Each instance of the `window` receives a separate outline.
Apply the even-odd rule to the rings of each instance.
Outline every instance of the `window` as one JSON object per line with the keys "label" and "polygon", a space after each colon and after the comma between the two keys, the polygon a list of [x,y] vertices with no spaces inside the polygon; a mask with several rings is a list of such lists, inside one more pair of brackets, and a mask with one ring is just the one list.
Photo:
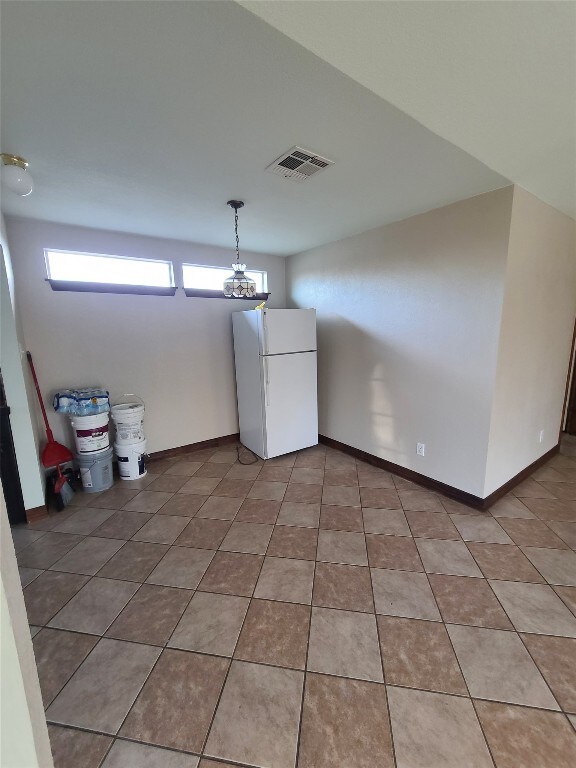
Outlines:
{"label": "window", "polygon": [[[218,267],[187,264],[182,264],[183,276],[183,289],[198,290],[222,291],[224,280],[233,273],[232,267]],[[256,290],[259,295],[267,291],[267,273],[264,271],[246,270],[246,275],[254,280],[256,284]]]}
{"label": "window", "polygon": [[71,290],[128,293],[149,293],[173,296],[175,292],[172,262],[168,261],[128,257],[53,250],[44,249],[48,279],[54,290]]}

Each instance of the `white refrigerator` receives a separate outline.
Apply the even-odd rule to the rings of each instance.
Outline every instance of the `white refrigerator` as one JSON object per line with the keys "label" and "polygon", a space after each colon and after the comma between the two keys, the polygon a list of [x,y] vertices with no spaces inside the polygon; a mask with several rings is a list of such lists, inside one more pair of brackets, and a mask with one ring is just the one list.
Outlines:
{"label": "white refrigerator", "polygon": [[315,309],[266,309],[233,312],[233,326],[237,395],[241,442],[261,458],[268,459],[318,444],[316,321]]}

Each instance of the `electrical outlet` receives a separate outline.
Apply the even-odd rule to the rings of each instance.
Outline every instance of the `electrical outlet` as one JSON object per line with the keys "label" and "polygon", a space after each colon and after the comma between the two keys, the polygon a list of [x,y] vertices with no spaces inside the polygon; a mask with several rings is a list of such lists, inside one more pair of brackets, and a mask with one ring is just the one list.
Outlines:
{"label": "electrical outlet", "polygon": [[416,449],[417,455],[421,456],[425,456],[425,449],[426,447],[424,443],[417,443],[417,447]]}
{"label": "electrical outlet", "polygon": [[541,430],[539,433],[539,443],[542,443],[544,439],[544,430]]}

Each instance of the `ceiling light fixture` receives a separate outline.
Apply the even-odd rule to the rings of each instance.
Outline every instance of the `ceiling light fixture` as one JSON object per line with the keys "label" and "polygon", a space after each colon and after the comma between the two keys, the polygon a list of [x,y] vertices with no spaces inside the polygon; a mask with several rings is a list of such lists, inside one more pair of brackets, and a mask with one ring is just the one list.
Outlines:
{"label": "ceiling light fixture", "polygon": [[34,186],[32,177],[27,169],[29,164],[25,159],[19,156],[5,153],[0,153],[0,157],[2,161],[1,175],[4,186],[19,196],[27,196],[32,193]]}
{"label": "ceiling light fixture", "polygon": [[253,298],[256,294],[256,285],[254,280],[245,274],[246,264],[240,263],[238,224],[238,210],[244,206],[244,202],[239,200],[228,200],[227,205],[234,209],[235,213],[236,262],[231,265],[234,270],[234,274],[225,280],[223,290],[225,297],[232,298]]}

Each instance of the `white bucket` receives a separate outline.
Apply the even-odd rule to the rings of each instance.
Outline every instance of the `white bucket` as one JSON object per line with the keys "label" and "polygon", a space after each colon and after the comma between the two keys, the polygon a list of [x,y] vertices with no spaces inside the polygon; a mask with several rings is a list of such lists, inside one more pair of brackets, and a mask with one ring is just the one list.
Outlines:
{"label": "white bucket", "polygon": [[98,452],[93,452],[89,454],[77,454],[76,459],[79,466],[80,474],[84,491],[88,493],[97,493],[111,488],[113,484],[112,459],[113,452],[111,447]]}
{"label": "white bucket", "polygon": [[111,408],[111,413],[116,429],[116,444],[120,445],[135,444],[144,440],[144,406],[143,402],[130,402],[113,405]]}
{"label": "white bucket", "polygon": [[109,416],[108,412],[84,416],[72,416],[71,420],[77,451],[80,454],[90,453],[103,450],[109,447],[110,443],[109,438]]}
{"label": "white bucket", "polygon": [[143,440],[138,443],[128,444],[121,444],[115,443],[114,448],[118,461],[119,474],[121,479],[126,480],[136,480],[147,474],[145,463],[146,453],[146,440]]}

